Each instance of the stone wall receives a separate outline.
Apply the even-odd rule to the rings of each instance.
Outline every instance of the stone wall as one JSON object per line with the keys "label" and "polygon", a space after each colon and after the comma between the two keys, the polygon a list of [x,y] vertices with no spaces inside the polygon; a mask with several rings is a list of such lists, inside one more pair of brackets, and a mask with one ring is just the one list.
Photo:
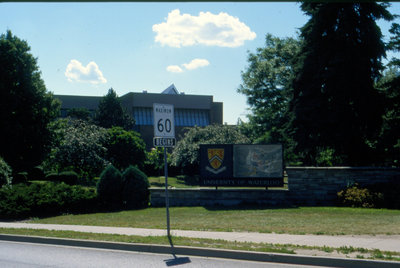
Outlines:
{"label": "stone wall", "polygon": [[372,184],[389,182],[394,183],[400,183],[400,169],[393,168],[361,167],[287,167],[286,171],[288,175],[288,184],[292,199],[296,204],[305,205],[334,205],[337,197],[337,192],[347,187],[357,183],[361,186]]}
{"label": "stone wall", "polygon": [[[400,169],[392,168],[348,167],[287,167],[286,172],[288,176],[288,190],[239,189],[206,189],[202,188],[194,189],[169,189],[169,198],[170,206],[203,206],[226,205],[237,205],[241,204],[275,206],[273,207],[286,206],[311,205],[336,205],[337,192],[346,187],[355,183],[362,185],[374,184],[383,182],[400,183]],[[165,206],[165,190],[160,188],[151,188],[151,200],[152,206]]]}

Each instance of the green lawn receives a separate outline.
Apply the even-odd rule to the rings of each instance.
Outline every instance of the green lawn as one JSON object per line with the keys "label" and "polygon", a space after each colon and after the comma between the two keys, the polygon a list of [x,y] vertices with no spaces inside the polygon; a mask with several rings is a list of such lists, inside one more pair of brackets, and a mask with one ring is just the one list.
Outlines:
{"label": "green lawn", "polygon": [[[170,209],[171,229],[192,230],[227,231],[270,232],[296,234],[356,235],[400,234],[400,210],[374,209],[348,208],[322,207],[306,207],[282,209],[260,209],[254,208],[242,209],[191,207],[174,207]],[[36,223],[68,224],[149,228],[166,229],[165,208],[146,208],[148,209],[117,212],[76,215],[67,215],[42,219],[33,219],[29,222]]]}
{"label": "green lawn", "polygon": [[[188,188],[193,187],[193,186],[185,184],[185,181],[182,180],[177,178],[178,177],[168,177],[168,183],[169,187],[178,188]],[[158,177],[148,177],[149,181],[151,187],[165,187],[165,178],[164,176],[160,176]]]}

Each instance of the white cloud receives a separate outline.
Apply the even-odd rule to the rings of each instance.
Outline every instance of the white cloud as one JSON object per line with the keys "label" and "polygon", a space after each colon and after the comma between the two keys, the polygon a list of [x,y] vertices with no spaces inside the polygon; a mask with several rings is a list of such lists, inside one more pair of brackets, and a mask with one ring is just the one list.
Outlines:
{"label": "white cloud", "polygon": [[73,82],[75,81],[80,82],[86,82],[94,84],[104,83],[108,82],[107,81],[104,77],[98,66],[95,62],[89,62],[89,63],[86,67],[81,64],[78,60],[72,59],[74,60],[71,60],[66,69],[65,75],[68,79],[68,81]]}
{"label": "white cloud", "polygon": [[208,60],[204,59],[193,59],[190,63],[186,63],[182,64],[187,70],[193,70],[202,67],[208,66],[210,64]]}
{"label": "white cloud", "polygon": [[166,68],[167,70],[167,71],[175,73],[179,73],[183,72],[182,68],[177,65],[171,65]]}
{"label": "white cloud", "polygon": [[198,16],[193,16],[189,14],[180,14],[179,8],[169,12],[166,22],[153,25],[152,30],[157,33],[155,41],[165,45],[173,47],[190,46],[200,44],[209,46],[232,47],[237,47],[243,45],[244,41],[255,39],[256,35],[248,26],[235,17],[223,12],[217,14],[213,14],[209,12],[200,12]]}
{"label": "white cloud", "polygon": [[[207,66],[210,64],[208,60],[204,59],[194,59],[189,63],[180,64],[187,70],[194,70],[198,68]],[[176,65],[171,65],[167,67],[167,71],[176,73],[180,73],[184,71],[180,66]]]}

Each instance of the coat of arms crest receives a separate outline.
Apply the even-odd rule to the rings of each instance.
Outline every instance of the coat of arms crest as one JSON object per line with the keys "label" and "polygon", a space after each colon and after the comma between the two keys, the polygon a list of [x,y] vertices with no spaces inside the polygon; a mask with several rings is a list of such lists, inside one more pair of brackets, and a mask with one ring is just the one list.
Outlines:
{"label": "coat of arms crest", "polygon": [[227,168],[225,167],[221,167],[223,163],[224,159],[224,149],[222,148],[208,148],[207,151],[208,158],[210,165],[213,168],[207,167],[206,168],[207,170],[215,174],[217,174],[225,170]]}

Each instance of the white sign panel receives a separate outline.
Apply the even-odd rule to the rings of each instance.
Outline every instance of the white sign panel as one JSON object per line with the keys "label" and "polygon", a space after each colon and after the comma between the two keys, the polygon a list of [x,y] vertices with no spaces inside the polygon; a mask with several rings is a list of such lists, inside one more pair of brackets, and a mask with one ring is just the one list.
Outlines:
{"label": "white sign panel", "polygon": [[154,123],[154,137],[173,138],[175,137],[174,118],[174,109],[173,105],[165,104],[158,104],[154,103],[153,105]]}

